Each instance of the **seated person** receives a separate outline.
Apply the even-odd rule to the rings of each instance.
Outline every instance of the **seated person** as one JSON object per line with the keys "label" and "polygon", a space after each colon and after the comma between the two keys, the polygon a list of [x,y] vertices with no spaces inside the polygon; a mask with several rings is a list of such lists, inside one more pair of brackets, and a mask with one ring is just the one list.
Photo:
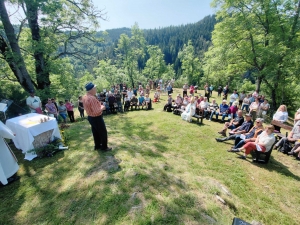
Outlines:
{"label": "seated person", "polygon": [[232,152],[236,152],[240,151],[238,149],[245,145],[246,143],[251,142],[255,142],[256,139],[258,135],[262,133],[264,128],[263,125],[263,121],[265,121],[261,118],[257,118],[256,121],[255,125],[251,128],[249,132],[244,134],[244,138],[245,139],[241,138],[241,135],[237,135],[235,138],[235,145],[229,150],[227,151]]}
{"label": "seated person", "polygon": [[146,94],[145,97],[144,101],[146,108],[146,110],[148,110],[150,106],[151,98],[150,100],[149,94]]}
{"label": "seated person", "polygon": [[181,100],[180,94],[178,94],[174,103],[173,108],[176,109],[181,108],[182,102],[182,98]]}
{"label": "seated person", "polygon": [[206,114],[205,111],[206,113],[208,106],[209,108],[209,103],[207,101],[207,97],[204,97],[203,101],[200,102],[199,106],[198,110],[199,109],[198,115],[200,111],[203,112],[204,112],[204,118],[205,116],[206,118]]}
{"label": "seated person", "polygon": [[236,102],[231,103],[233,104],[229,107],[228,114],[228,119],[231,120],[231,119],[236,117],[238,109],[238,102],[234,101]]}
{"label": "seated person", "polygon": [[131,110],[133,110],[133,106],[135,106],[135,110],[136,108],[137,110],[138,100],[135,96],[136,95],[132,95],[132,97],[130,101]]}
{"label": "seated person", "polygon": [[124,99],[124,111],[128,111],[130,106],[130,98],[126,95],[128,94],[125,94]]}
{"label": "seated person", "polygon": [[[221,115],[222,115],[222,121],[224,121],[225,117],[228,116],[228,112],[229,106],[225,103],[227,103],[227,100],[224,99],[222,102],[222,104],[220,104],[219,111],[215,111],[214,114],[216,115],[216,119],[218,120],[218,116]],[[211,117],[212,119],[212,114]]]}
{"label": "seated person", "polygon": [[195,113],[196,109],[196,105],[194,97],[193,98],[192,96],[191,101],[186,107],[185,110],[181,115],[181,117],[182,119],[187,121],[190,122],[192,121],[192,117]]}
{"label": "seated person", "polygon": [[216,138],[216,141],[221,142],[229,140],[231,140],[235,139],[236,136],[240,134],[248,133],[250,129],[251,129],[253,125],[252,118],[251,114],[246,114],[245,117],[246,117],[246,121],[244,121],[242,125],[234,129],[230,132],[229,131],[230,136],[229,137],[221,138]]}
{"label": "seated person", "polygon": [[183,102],[181,106],[181,110],[182,108],[184,110],[189,103],[188,98],[186,95],[183,100]]}
{"label": "seated person", "polygon": [[160,96],[157,91],[156,93],[155,91],[154,96],[154,100],[152,101],[156,102],[159,102]]}
{"label": "seated person", "polygon": [[225,122],[224,127],[221,131],[217,132],[220,134],[224,136],[225,138],[226,136],[226,132],[228,128],[232,130],[242,125],[244,121],[243,113],[242,110],[238,110],[237,116],[229,122]]}
{"label": "seated person", "polygon": [[212,103],[210,103],[206,113],[211,116],[209,116],[209,121],[211,121],[212,117],[219,108],[218,104],[217,104],[215,99],[213,99]]}
{"label": "seated person", "polygon": [[272,125],[268,125],[270,126],[266,126],[265,131],[264,131],[256,138],[255,142],[250,142],[246,143],[243,147],[238,149],[240,151],[244,151],[244,155],[240,156],[240,158],[245,159],[246,159],[247,155],[252,151],[258,150],[262,152],[267,152],[271,150],[271,148],[275,141],[275,137],[273,133],[274,129],[274,126]]}
{"label": "seated person", "polygon": [[[288,116],[287,107],[284,105],[280,105],[277,111],[273,116],[273,120],[277,121],[281,123],[283,123],[287,121],[288,120]],[[274,126],[276,131],[280,132],[281,127],[277,126]]]}
{"label": "seated person", "polygon": [[277,149],[283,147],[284,143],[287,141],[291,143],[300,144],[300,121],[298,121],[294,126],[292,130],[289,134],[288,137],[284,137],[282,138],[275,144],[274,149]]}
{"label": "seated person", "polygon": [[300,160],[300,145],[298,145],[298,147],[292,152],[287,153],[291,155],[291,153],[294,154],[298,155],[296,156],[296,160]]}
{"label": "seated person", "polygon": [[167,110],[168,112],[168,108],[170,110],[172,110],[173,106],[172,103],[173,101],[172,96],[173,95],[169,94],[167,102],[164,107],[163,109],[164,111]]}
{"label": "seated person", "polygon": [[145,99],[143,95],[139,95],[141,96],[138,98],[138,105],[143,107],[142,108],[142,110],[145,105]]}

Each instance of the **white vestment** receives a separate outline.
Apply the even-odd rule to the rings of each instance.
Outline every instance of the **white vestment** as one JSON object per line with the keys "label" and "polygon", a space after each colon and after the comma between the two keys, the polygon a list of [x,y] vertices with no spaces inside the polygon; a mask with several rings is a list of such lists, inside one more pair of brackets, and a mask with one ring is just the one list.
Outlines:
{"label": "white vestment", "polygon": [[186,108],[184,112],[181,114],[181,118],[184,120],[188,121],[189,123],[192,119],[192,117],[195,113],[196,109],[196,104],[194,103],[189,103]]}
{"label": "white vestment", "polygon": [[8,183],[7,179],[14,175],[17,171],[18,171],[19,167],[15,158],[15,157],[6,144],[4,140],[4,138],[12,139],[14,136],[13,132],[5,125],[0,121],[0,181],[4,186]]}

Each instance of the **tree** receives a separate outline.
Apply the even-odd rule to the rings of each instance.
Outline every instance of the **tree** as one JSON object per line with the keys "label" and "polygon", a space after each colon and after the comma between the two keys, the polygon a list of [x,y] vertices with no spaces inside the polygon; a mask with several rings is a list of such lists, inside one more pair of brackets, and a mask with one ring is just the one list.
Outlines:
{"label": "tree", "polygon": [[297,75],[299,71],[298,61],[299,49],[299,23],[300,1],[290,0],[278,1],[280,0],[230,0],[216,0],[212,3],[220,9],[217,13],[218,22],[212,36],[213,45],[206,55],[206,70],[211,69],[211,76],[240,76],[246,72],[251,70],[256,78],[257,89],[261,89],[261,84],[264,83],[266,88],[265,92],[267,92],[271,95],[273,109],[287,100],[284,96],[287,91],[292,80],[298,79]]}
{"label": "tree", "polygon": [[[92,29],[98,27],[98,19],[102,18],[103,14],[95,8],[90,0],[54,0],[50,1],[44,0],[31,0],[11,1],[12,4],[17,4],[19,9],[22,9],[25,16],[22,20],[19,29],[19,34],[17,34],[9,18],[5,4],[5,0],[0,0],[0,15],[3,27],[4,33],[0,39],[0,47],[3,57],[10,67],[14,75],[22,87],[26,90],[35,88],[40,89],[45,89],[49,87],[51,83],[50,78],[52,63],[59,58],[72,55],[72,56],[83,59],[86,53],[78,48],[81,43],[88,44],[89,41],[94,41],[93,33]],[[29,27],[31,38],[31,44],[26,53],[22,52],[19,39],[23,31],[29,30],[25,27]],[[26,56],[34,57],[35,74],[29,75],[24,58]]]}
{"label": "tree", "polygon": [[182,68],[183,72],[182,75],[187,78],[188,83],[191,84],[192,84],[198,81],[201,74],[201,65],[200,61],[198,57],[195,57],[195,53],[194,48],[191,41],[190,42],[189,40],[187,45],[185,44],[182,50],[178,53],[178,57],[180,60],[182,64]]}
{"label": "tree", "polygon": [[144,57],[145,53],[145,40],[143,34],[143,33],[139,28],[137,24],[136,24],[132,27],[131,31],[132,35],[130,39],[125,33],[121,35],[117,45],[116,51],[118,56],[120,67],[124,68],[124,70],[129,79],[133,88],[134,85],[134,79],[135,75],[139,72],[138,69],[138,60]]}
{"label": "tree", "polygon": [[151,79],[157,79],[161,77],[164,72],[165,74],[166,68],[166,67],[164,59],[164,55],[161,50],[158,46],[153,46],[151,45],[147,47],[147,51],[150,57],[149,58],[146,63],[146,65],[143,71],[143,74],[147,77]]}

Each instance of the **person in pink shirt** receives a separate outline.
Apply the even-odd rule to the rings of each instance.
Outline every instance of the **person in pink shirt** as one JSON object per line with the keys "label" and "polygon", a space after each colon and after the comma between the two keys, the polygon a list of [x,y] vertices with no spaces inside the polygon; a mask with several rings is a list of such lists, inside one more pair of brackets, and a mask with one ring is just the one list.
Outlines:
{"label": "person in pink shirt", "polygon": [[238,106],[238,102],[234,101],[236,102],[233,102],[232,106],[230,106],[228,116],[229,121],[230,119],[234,119],[236,117],[238,109],[237,104]]}
{"label": "person in pink shirt", "polygon": [[69,101],[67,98],[65,101],[65,106],[67,110],[68,115],[71,123],[75,122],[74,115],[74,110],[73,112],[74,105],[70,102]]}

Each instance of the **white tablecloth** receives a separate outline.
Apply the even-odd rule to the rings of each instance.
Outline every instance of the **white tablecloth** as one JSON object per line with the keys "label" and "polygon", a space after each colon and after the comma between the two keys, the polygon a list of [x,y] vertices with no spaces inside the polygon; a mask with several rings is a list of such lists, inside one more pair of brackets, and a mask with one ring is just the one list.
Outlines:
{"label": "white tablecloth", "polygon": [[16,134],[15,138],[13,139],[14,143],[17,148],[22,150],[23,153],[25,153],[25,159],[31,160],[37,156],[36,154],[32,153],[28,153],[28,151],[34,149],[33,143],[34,141],[34,137],[42,133],[53,129],[51,140],[52,141],[54,137],[61,138],[61,137],[56,119],[51,117],[48,121],[41,123],[40,120],[46,118],[48,119],[48,116],[43,115],[35,113],[28,114],[13,118],[6,121],[6,125]]}

